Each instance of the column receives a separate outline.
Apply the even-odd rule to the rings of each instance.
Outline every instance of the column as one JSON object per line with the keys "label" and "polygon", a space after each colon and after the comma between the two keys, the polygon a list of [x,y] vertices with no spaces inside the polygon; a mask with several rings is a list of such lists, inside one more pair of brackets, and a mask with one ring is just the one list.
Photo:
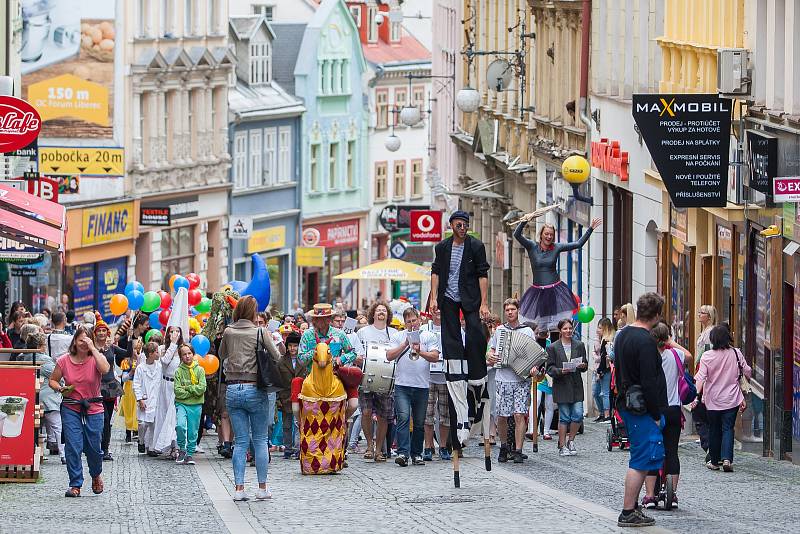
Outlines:
{"label": "column", "polygon": [[214,106],[212,101],[213,95],[211,87],[208,84],[203,91],[203,102],[204,130],[205,134],[204,149],[206,160],[215,160],[214,137],[213,127],[214,123],[212,113]]}
{"label": "column", "polygon": [[181,126],[180,131],[180,147],[181,157],[184,163],[189,162],[193,160],[192,142],[192,117],[193,111],[191,108],[190,91],[187,87],[180,90],[181,109],[180,122]]}
{"label": "column", "polygon": [[133,162],[135,167],[142,168],[144,163],[143,144],[141,121],[141,100],[142,94],[136,90],[133,94],[133,107],[132,111],[133,133]]}

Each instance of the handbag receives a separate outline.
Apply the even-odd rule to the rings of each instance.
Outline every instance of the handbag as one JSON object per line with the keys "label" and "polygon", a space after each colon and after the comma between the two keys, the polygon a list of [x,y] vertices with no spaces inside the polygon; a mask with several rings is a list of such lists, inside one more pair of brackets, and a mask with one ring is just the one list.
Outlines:
{"label": "handbag", "polygon": [[670,349],[672,352],[679,370],[678,377],[678,392],[682,404],[685,405],[689,404],[694,401],[697,396],[697,391],[694,379],[682,363],[675,349]]}
{"label": "handbag", "polygon": [[263,329],[259,327],[257,331],[256,356],[257,366],[257,374],[256,385],[258,389],[264,390],[269,393],[276,392],[281,389],[278,371],[276,362],[274,361],[266,347],[263,336]]}
{"label": "handbag", "polygon": [[752,389],[749,379],[743,374],[743,369],[742,362],[739,357],[742,356],[740,350],[735,348],[737,363],[739,371],[738,380],[738,384],[742,392],[745,397],[751,393]]}

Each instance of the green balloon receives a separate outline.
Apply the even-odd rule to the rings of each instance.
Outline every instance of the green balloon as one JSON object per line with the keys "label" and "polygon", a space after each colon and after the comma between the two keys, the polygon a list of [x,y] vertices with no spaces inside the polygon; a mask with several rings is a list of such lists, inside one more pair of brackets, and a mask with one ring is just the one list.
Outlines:
{"label": "green balloon", "polygon": [[150,313],[158,309],[161,303],[161,299],[159,295],[154,291],[149,291],[144,294],[144,301],[141,307],[141,311],[146,313]]}
{"label": "green balloon", "polygon": [[144,338],[144,342],[147,343],[149,342],[152,335],[160,333],[161,332],[157,329],[150,329],[145,333]]}
{"label": "green balloon", "polygon": [[210,311],[212,303],[211,298],[203,297],[200,302],[193,308],[199,313],[206,313]]}
{"label": "green balloon", "polygon": [[595,310],[590,306],[581,306],[578,312],[577,316],[578,320],[582,323],[590,323],[593,319],[595,315]]}

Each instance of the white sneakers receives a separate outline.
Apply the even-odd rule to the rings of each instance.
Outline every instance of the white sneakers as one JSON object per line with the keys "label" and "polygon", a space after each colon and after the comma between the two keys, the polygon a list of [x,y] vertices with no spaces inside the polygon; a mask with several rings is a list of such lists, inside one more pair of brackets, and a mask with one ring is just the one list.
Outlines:
{"label": "white sneakers", "polygon": [[574,444],[574,441],[569,441],[567,444],[568,451],[570,456],[575,456],[577,455],[577,451]]}
{"label": "white sneakers", "polygon": [[233,501],[236,502],[243,502],[249,500],[249,498],[246,493],[242,490],[241,491],[237,490],[234,492]]}
{"label": "white sneakers", "polygon": [[[272,494],[270,490],[266,489],[258,488],[255,493],[255,499],[260,501],[267,500],[272,498]],[[237,490],[234,492],[233,501],[236,502],[241,502],[248,501],[249,497],[244,490]]]}

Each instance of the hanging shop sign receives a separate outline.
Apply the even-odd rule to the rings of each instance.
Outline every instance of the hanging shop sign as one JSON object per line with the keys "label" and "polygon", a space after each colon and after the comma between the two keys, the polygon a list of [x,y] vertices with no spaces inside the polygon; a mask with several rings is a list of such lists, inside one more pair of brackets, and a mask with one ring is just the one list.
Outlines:
{"label": "hanging shop sign", "polygon": [[729,152],[732,104],[730,99],[721,98],[714,94],[635,94],[633,98],[633,116],[674,205],[679,208],[690,207],[724,207],[727,202]]}
{"label": "hanging shop sign", "polygon": [[311,225],[305,226],[302,233],[302,237],[303,245],[311,247],[318,246],[329,248],[352,246],[357,246],[359,243],[359,219],[352,219],[336,222]]}
{"label": "hanging shop sign", "polygon": [[230,215],[228,219],[228,235],[229,239],[249,239],[253,232],[253,221],[252,217]]}
{"label": "hanging shop sign", "polygon": [[10,153],[26,147],[36,140],[41,130],[41,119],[37,110],[24,100],[11,96],[0,96],[0,153]]}
{"label": "hanging shop sign", "polygon": [[443,231],[442,230],[442,212],[437,210],[412,210],[410,213],[410,240],[418,242],[438,242],[442,240]]}
{"label": "hanging shop sign", "polygon": [[800,177],[776,177],[772,183],[772,191],[775,203],[786,202],[800,202]]}
{"label": "hanging shop sign", "polygon": [[629,177],[629,153],[621,150],[619,141],[610,140],[602,137],[599,141],[591,143],[591,163],[592,167],[608,172],[617,176],[623,181],[627,181]]}
{"label": "hanging shop sign", "polygon": [[383,228],[388,232],[394,232],[398,230],[397,221],[397,205],[393,204],[389,204],[382,209],[379,215],[378,221]]}
{"label": "hanging shop sign", "polygon": [[296,263],[298,267],[324,267],[324,247],[312,246],[295,247],[296,259]]}
{"label": "hanging shop sign", "polygon": [[171,209],[169,206],[165,207],[148,207],[140,206],[140,215],[139,224],[143,226],[150,226],[169,227],[171,224]]}
{"label": "hanging shop sign", "polygon": [[390,247],[390,254],[393,259],[399,259],[401,260],[405,258],[407,249],[406,245],[403,241],[397,240],[399,241],[394,241]]}
{"label": "hanging shop sign", "polygon": [[768,194],[772,194],[772,181],[778,174],[778,138],[761,131],[747,130],[747,136],[749,159],[749,187],[763,193]]}
{"label": "hanging shop sign", "polygon": [[124,150],[120,148],[98,147],[65,147],[41,146],[39,150],[39,169],[42,174],[76,175],[119,176],[124,176]]}
{"label": "hanging shop sign", "polygon": [[397,229],[411,229],[411,215],[413,211],[429,210],[431,208],[426,205],[397,205]]}
{"label": "hanging shop sign", "polygon": [[132,238],[134,222],[134,202],[125,202],[84,209],[81,242],[83,246],[115,241]]}
{"label": "hanging shop sign", "polygon": [[284,248],[286,244],[286,227],[283,225],[258,230],[252,232],[252,236],[248,239],[247,248],[249,254]]}

